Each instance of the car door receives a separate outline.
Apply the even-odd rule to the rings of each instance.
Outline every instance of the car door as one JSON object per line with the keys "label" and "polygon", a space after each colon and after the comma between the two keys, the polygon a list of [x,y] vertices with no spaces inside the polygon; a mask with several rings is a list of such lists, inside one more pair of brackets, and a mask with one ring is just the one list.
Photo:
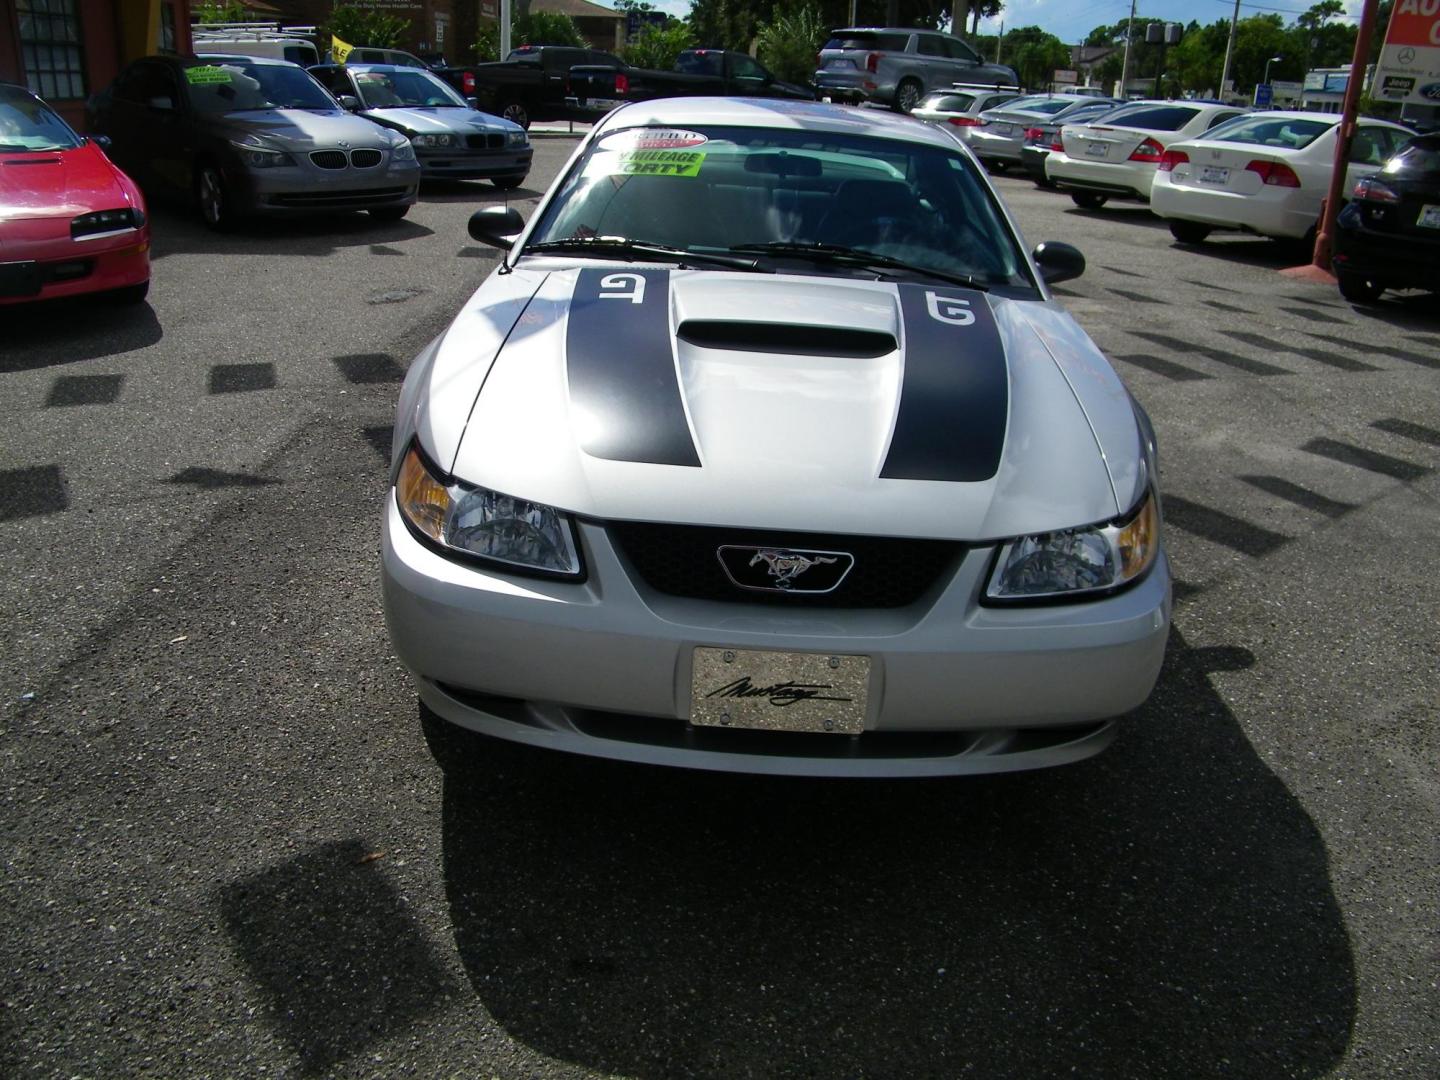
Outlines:
{"label": "car door", "polygon": [[183,111],[185,106],[173,70],[161,60],[141,60],[130,66],[118,80],[112,98],[107,134],[113,139],[110,154],[121,168],[145,187],[169,186],[184,189],[189,185],[188,169],[181,175],[176,168],[181,146],[185,145]]}
{"label": "car door", "polygon": [[939,87],[945,87],[959,80],[960,72],[949,58],[944,39],[939,34],[921,33],[916,35],[916,58],[913,72],[922,79],[924,92]]}

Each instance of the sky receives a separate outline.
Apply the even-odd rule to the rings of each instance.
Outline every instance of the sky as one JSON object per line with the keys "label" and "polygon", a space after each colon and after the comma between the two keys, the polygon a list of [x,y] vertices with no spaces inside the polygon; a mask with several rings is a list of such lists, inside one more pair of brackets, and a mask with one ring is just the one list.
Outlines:
{"label": "sky", "polygon": [[[1129,15],[1130,0],[1006,0],[1003,22],[1008,29],[1035,24],[1069,43],[1078,42],[1094,27],[1119,22]],[[1137,0],[1136,17],[1163,18],[1186,23],[1193,19],[1206,24],[1231,17],[1234,7],[1233,0]],[[1311,6],[1315,0],[1242,0],[1241,17],[1268,12],[1280,13],[1287,23]],[[690,0],[651,0],[655,7],[681,17],[689,13]],[[982,20],[981,33],[998,33],[1001,20]],[[1357,18],[1364,0],[1345,0],[1347,11]]]}

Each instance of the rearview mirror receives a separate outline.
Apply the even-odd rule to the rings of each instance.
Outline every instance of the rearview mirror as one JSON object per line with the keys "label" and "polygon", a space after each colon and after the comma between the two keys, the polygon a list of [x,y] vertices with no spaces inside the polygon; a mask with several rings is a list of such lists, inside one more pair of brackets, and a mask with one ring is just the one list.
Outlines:
{"label": "rearview mirror", "polygon": [[1042,279],[1047,284],[1053,284],[1080,277],[1086,269],[1086,261],[1082,253],[1072,245],[1060,242],[1047,241],[1038,244],[1031,255],[1039,271]]}
{"label": "rearview mirror", "polygon": [[508,250],[524,227],[524,221],[519,212],[511,207],[491,206],[474,212],[469,219],[468,230],[472,238],[487,245]]}
{"label": "rearview mirror", "polygon": [[359,99],[352,95],[342,94],[337,97],[340,104],[346,111],[355,112],[359,110],[361,106]]}
{"label": "rearview mirror", "polygon": [[822,175],[822,165],[818,159],[802,155],[792,155],[784,151],[773,153],[762,153],[746,155],[744,166],[745,172],[751,172],[782,176],[818,177]]}

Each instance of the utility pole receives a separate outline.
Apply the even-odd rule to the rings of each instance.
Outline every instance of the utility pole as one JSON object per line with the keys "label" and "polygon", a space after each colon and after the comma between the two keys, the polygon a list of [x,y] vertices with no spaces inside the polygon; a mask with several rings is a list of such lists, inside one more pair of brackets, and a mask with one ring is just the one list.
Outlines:
{"label": "utility pole", "polygon": [[499,58],[502,62],[507,59],[512,46],[511,35],[512,0],[500,0],[499,11]]}
{"label": "utility pole", "polygon": [[997,46],[995,63],[998,64],[1001,62],[1001,55],[1003,43],[1004,31],[1004,23],[1002,20],[999,30],[999,35],[997,39]]}
{"label": "utility pole", "polygon": [[1238,19],[1241,4],[1241,0],[1236,0],[1233,12],[1218,95],[1222,102],[1225,98],[1225,87],[1230,78],[1233,54],[1236,42]]}
{"label": "utility pole", "polygon": [[951,33],[961,37],[965,35],[969,11],[969,0],[954,0],[952,7]]}
{"label": "utility pole", "polygon": [[1127,100],[1126,87],[1129,74],[1129,69],[1131,45],[1136,8],[1136,0],[1131,0],[1130,14],[1127,22],[1125,46],[1122,62],[1122,71],[1119,92],[1116,96],[1122,100]]}

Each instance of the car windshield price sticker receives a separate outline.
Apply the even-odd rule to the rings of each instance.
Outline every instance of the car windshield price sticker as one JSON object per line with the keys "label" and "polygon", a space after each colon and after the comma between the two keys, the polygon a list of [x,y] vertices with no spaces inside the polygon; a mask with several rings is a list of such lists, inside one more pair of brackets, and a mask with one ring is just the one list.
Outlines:
{"label": "car windshield price sticker", "polygon": [[185,69],[186,80],[193,85],[208,85],[229,84],[231,80],[231,73],[223,67],[209,66],[196,66]]}
{"label": "car windshield price sticker", "polygon": [[626,175],[647,175],[685,177],[694,177],[698,175],[706,154],[695,151],[671,150],[638,150],[623,152],[618,155],[618,168],[614,171]]}
{"label": "car windshield price sticker", "polygon": [[609,150],[659,150],[682,149],[704,145],[709,137],[697,132],[674,129],[630,129],[607,136],[601,140],[600,147]]}

